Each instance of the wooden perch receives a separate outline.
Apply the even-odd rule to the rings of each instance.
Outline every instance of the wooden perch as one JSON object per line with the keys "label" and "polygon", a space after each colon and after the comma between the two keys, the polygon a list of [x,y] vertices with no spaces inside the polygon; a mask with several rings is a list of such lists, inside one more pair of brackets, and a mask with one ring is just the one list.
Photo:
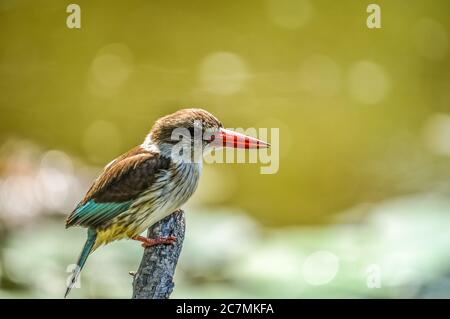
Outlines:
{"label": "wooden perch", "polygon": [[158,245],[148,248],[146,248],[138,270],[134,276],[133,285],[133,298],[138,299],[165,299],[169,298],[173,290],[174,286],[173,278],[176,267],[181,251],[185,234],[185,216],[183,211],[179,210],[165,218],[153,226],[148,231],[148,238],[168,237],[172,235],[177,238],[176,244],[168,245]]}

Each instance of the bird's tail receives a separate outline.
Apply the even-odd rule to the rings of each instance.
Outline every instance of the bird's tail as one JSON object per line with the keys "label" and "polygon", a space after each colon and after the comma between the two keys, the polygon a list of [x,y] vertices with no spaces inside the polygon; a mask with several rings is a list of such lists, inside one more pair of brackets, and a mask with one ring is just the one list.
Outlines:
{"label": "bird's tail", "polygon": [[64,296],[65,299],[69,293],[76,283],[80,273],[89,255],[93,249],[96,240],[97,234],[96,236],[96,231],[92,229],[88,229],[88,237],[82,250],[78,260],[77,265],[73,271],[72,276],[71,278]]}

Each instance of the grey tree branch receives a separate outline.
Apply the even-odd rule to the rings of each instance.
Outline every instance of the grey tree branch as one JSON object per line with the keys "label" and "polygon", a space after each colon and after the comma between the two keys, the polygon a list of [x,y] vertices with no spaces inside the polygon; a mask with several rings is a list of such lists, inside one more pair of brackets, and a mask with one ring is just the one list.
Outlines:
{"label": "grey tree branch", "polygon": [[146,248],[138,270],[134,276],[133,285],[133,298],[138,299],[164,299],[169,298],[173,290],[174,286],[173,278],[175,270],[181,251],[185,234],[185,217],[184,212],[180,210],[168,216],[153,226],[148,231],[148,238],[167,237],[173,235],[178,239],[174,245],[158,245],[148,248]]}

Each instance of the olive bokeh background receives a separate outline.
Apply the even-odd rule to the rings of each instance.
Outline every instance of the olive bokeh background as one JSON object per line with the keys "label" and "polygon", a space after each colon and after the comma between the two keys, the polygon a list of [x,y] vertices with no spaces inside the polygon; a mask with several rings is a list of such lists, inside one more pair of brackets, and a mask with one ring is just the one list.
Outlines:
{"label": "olive bokeh background", "polygon": [[[355,265],[342,266],[343,248],[351,259],[375,243],[388,246],[401,244],[395,257],[410,252],[405,273],[410,274],[427,250],[431,277],[418,279],[414,273],[389,286],[407,287],[393,293],[389,287],[378,291],[378,296],[422,296],[434,279],[449,277],[448,252],[440,246],[449,242],[450,71],[448,1],[373,1],[381,6],[382,29],[369,29],[366,25],[368,1],[283,0],[247,1],[75,1],[81,8],[81,30],[66,27],[68,1],[35,1],[1,0],[0,7],[0,229],[1,237],[0,296],[57,297],[65,274],[60,268],[76,258],[84,237],[80,229],[63,231],[63,220],[104,165],[118,155],[141,142],[156,118],[184,107],[203,107],[217,116],[228,128],[280,128],[278,173],[271,175],[260,175],[260,164],[222,164],[206,165],[199,190],[188,207],[193,216],[191,235],[200,241],[205,228],[237,220],[228,229],[242,229],[239,235],[261,248],[277,246],[266,253],[270,258],[249,262],[247,273],[236,273],[244,257],[259,250],[252,245],[238,257],[225,254],[230,268],[222,269],[224,260],[216,259],[222,246],[240,248],[222,237],[237,235],[226,231],[213,233],[211,247],[213,263],[187,261],[201,253],[187,242],[181,269],[178,296],[270,296],[275,297],[332,296],[368,296],[364,282],[355,281],[356,289],[341,276],[343,284],[307,290],[300,283],[278,291],[268,278],[281,285],[303,268],[307,249],[333,251],[333,245],[343,240],[346,244],[334,248],[341,268],[354,275]],[[118,252],[107,262],[120,264],[116,270],[119,277],[138,264],[140,251],[131,243],[118,243],[105,248],[97,260]],[[128,296],[130,277],[111,285],[96,282],[78,292],[79,296]],[[31,251],[39,251],[54,263],[40,264],[40,258],[33,258],[47,275],[37,281],[24,275],[34,268],[21,252],[30,240]],[[278,278],[277,264],[253,279],[249,274],[267,268],[281,250],[280,263],[294,265],[288,278]],[[372,233],[363,227],[379,213],[390,221]],[[93,283],[100,270],[92,256],[85,271]],[[378,258],[362,258],[360,267],[377,262]],[[391,205],[407,215],[384,212]],[[60,273],[53,287],[47,287],[53,273]],[[436,296],[448,295],[449,289],[437,288]],[[423,247],[412,244],[412,238],[423,238]],[[325,253],[316,260],[320,267],[322,258],[333,264]],[[352,225],[352,231],[336,231],[345,225]],[[232,283],[251,280],[244,288]],[[400,235],[389,238],[392,226]],[[134,252],[129,259],[121,250]],[[425,226],[427,234],[414,229]],[[402,226],[415,224],[402,233]],[[410,295],[411,285],[418,288]]]}

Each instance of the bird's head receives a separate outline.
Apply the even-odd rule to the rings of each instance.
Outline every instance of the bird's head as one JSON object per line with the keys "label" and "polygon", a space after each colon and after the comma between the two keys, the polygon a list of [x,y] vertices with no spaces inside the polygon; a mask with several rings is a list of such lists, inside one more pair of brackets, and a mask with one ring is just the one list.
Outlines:
{"label": "bird's head", "polygon": [[151,130],[149,137],[152,143],[165,153],[170,151],[172,158],[174,153],[198,159],[194,152],[200,156],[205,152],[209,151],[215,148],[228,147],[250,149],[265,148],[270,145],[255,138],[238,133],[230,130],[224,129],[222,123],[212,114],[202,109],[194,108],[183,109],[163,117],[157,120]]}

